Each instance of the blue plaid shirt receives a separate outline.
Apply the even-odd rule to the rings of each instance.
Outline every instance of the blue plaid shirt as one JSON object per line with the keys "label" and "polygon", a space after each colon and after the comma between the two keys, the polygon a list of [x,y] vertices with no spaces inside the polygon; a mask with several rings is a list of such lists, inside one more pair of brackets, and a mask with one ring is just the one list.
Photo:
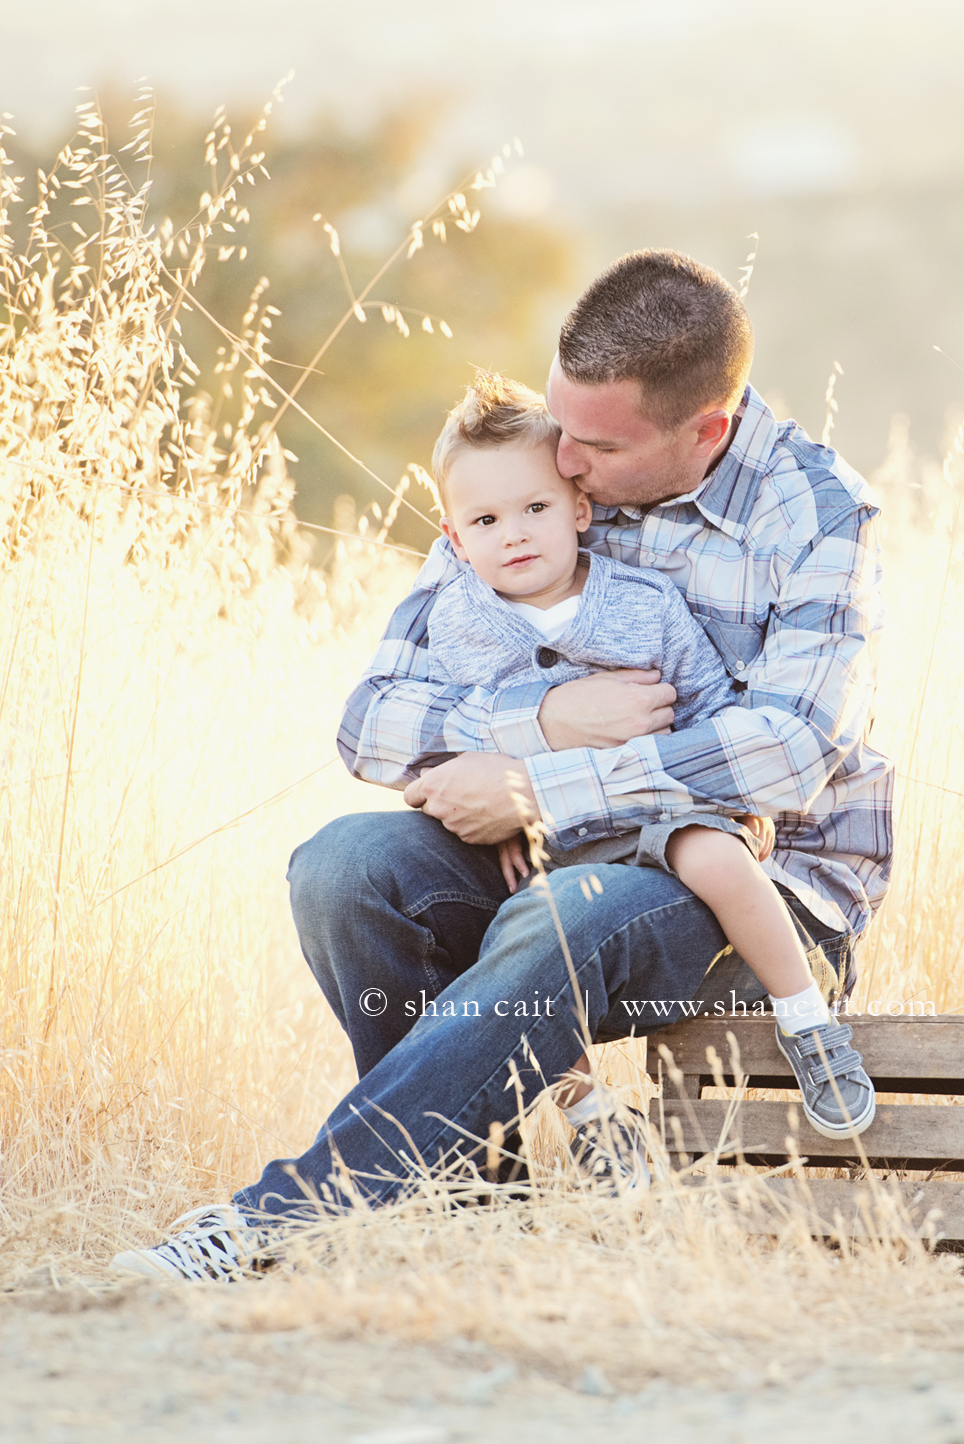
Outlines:
{"label": "blue plaid shirt", "polygon": [[402,788],[425,766],[464,751],[492,751],[523,759],[554,844],[566,848],[716,804],[722,813],[740,809],[774,818],[777,846],[764,868],[828,925],[862,932],[886,890],[892,852],[892,766],[868,742],[873,710],[876,644],[884,620],[875,498],[864,481],[831,450],[814,442],[792,421],[778,423],[757,392],[748,387],[736,436],[720,462],[693,493],[645,508],[597,506],[582,544],[626,563],[660,569],[675,583],[718,650],[739,691],[738,703],[703,722],[665,737],[641,737],[615,748],[551,751],[542,733],[537,714],[550,682],[529,682],[493,690],[429,682],[426,618],[441,588],[463,569],[445,538],[436,542],[408,597],[397,607],[371,665],[346,705],[337,744],[356,777]]}

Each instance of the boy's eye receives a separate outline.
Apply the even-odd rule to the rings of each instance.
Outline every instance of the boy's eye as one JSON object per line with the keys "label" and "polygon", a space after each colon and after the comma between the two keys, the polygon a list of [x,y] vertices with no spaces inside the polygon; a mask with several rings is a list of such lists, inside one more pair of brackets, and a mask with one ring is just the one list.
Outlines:
{"label": "boy's eye", "polygon": [[537,502],[530,505],[529,511],[533,513],[538,513],[546,509],[547,503]]}
{"label": "boy's eye", "polygon": [[495,523],[496,519],[493,515],[487,514],[476,519],[476,525],[485,526],[490,526]]}

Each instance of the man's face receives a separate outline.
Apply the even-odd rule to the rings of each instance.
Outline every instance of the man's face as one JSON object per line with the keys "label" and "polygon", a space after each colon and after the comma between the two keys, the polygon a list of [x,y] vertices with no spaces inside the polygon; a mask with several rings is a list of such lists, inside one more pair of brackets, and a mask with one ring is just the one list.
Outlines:
{"label": "man's face", "polygon": [[[691,492],[703,478],[716,445],[725,437],[730,418],[721,409],[701,416],[673,431],[664,431],[640,414],[640,387],[633,379],[588,386],[565,377],[557,357],[553,362],[546,393],[549,410],[563,429],[555,460],[560,474],[573,479],[592,501],[607,505],[647,505]],[[707,430],[704,422],[717,417],[717,423]]]}

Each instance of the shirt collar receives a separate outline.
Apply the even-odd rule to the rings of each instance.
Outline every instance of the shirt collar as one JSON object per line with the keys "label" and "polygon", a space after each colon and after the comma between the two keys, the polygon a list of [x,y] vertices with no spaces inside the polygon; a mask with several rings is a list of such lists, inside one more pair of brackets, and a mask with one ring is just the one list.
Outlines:
{"label": "shirt collar", "polygon": [[778,434],[777,422],[761,396],[749,385],[741,403],[745,409],[732,442],[718,464],[693,492],[658,503],[649,508],[594,506],[594,521],[612,520],[621,513],[631,521],[641,521],[647,512],[692,504],[714,525],[737,541],[745,538],[761,480],[766,471]]}

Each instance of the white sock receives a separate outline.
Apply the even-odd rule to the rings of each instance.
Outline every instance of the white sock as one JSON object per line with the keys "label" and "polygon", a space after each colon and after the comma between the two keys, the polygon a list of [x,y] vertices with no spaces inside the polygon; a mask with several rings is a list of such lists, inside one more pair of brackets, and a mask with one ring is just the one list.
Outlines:
{"label": "white sock", "polygon": [[781,1030],[786,1035],[794,1035],[827,1024],[830,1020],[829,1008],[821,993],[817,983],[814,979],[807,988],[796,994],[780,998],[770,995],[770,1001]]}
{"label": "white sock", "polygon": [[582,1099],[560,1110],[571,1127],[577,1128],[600,1117],[603,1111],[598,1099],[595,1088]]}

